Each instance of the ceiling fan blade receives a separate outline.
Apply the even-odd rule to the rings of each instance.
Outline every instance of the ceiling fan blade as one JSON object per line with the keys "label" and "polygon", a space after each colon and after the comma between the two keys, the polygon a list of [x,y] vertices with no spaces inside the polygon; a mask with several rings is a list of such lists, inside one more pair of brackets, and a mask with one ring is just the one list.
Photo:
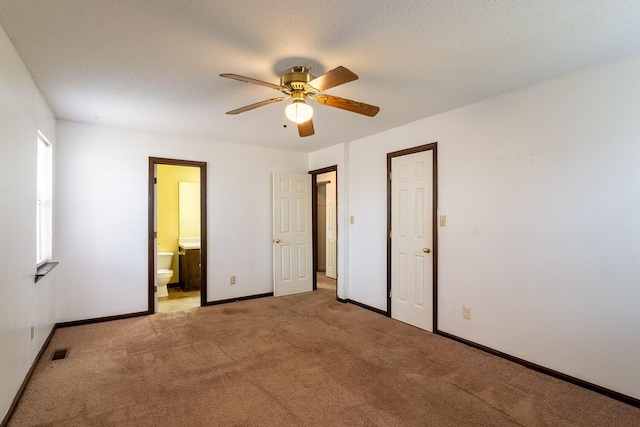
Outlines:
{"label": "ceiling fan blade", "polygon": [[238,114],[266,105],[276,102],[279,102],[283,100],[289,98],[287,97],[281,97],[277,98],[274,98],[263,101],[249,105],[233,110],[227,112],[226,114]]}
{"label": "ceiling fan blade", "polygon": [[267,82],[235,74],[231,74],[227,73],[228,74],[220,74],[220,77],[224,77],[248,83],[252,83],[254,84],[263,86],[278,90],[281,90],[281,86]]}
{"label": "ceiling fan blade", "polygon": [[329,95],[319,95],[314,99],[320,104],[342,109],[371,117],[375,116],[379,112],[380,108],[376,106],[371,105],[347,99]]}
{"label": "ceiling fan blade", "polygon": [[358,76],[346,68],[341,66],[340,66],[310,81],[308,84],[314,88],[321,92],[327,89],[358,79]]}
{"label": "ceiling fan blade", "polygon": [[310,136],[314,134],[314,129],[312,119],[309,119],[308,121],[298,124],[298,129],[300,138],[301,137],[305,137]]}

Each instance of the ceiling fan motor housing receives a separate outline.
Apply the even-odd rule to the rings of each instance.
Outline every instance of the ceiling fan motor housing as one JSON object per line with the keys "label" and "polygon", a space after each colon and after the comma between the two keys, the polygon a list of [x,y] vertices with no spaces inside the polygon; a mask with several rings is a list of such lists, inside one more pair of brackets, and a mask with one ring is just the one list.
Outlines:
{"label": "ceiling fan motor housing", "polygon": [[315,76],[311,75],[308,68],[302,66],[298,66],[292,68],[290,72],[283,74],[281,78],[281,86],[287,86],[291,87],[295,91],[299,90],[301,91],[305,89],[305,85],[312,80],[315,79]]}

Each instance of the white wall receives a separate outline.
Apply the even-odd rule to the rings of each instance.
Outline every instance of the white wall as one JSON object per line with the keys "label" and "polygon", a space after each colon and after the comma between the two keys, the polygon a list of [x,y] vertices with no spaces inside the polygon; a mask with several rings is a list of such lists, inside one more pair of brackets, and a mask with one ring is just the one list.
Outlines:
{"label": "white wall", "polygon": [[[0,421],[5,416],[20,386],[36,356],[54,325],[54,293],[57,269],[38,282],[34,283],[36,268],[35,256],[36,236],[35,232],[36,188],[36,143],[39,129],[44,134],[57,150],[54,117],[23,63],[15,51],[4,31],[0,29],[0,259],[0,347]],[[35,339],[30,339],[30,327],[35,326]]]}
{"label": "white wall", "polygon": [[337,224],[338,231],[337,248],[337,293],[339,298],[348,299],[348,246],[349,242],[348,215],[348,161],[347,152],[348,144],[337,144],[335,145],[309,154],[309,170],[315,170],[337,165],[337,215],[338,219]]}
{"label": "white wall", "polygon": [[[212,141],[175,138],[100,126],[58,120],[58,183],[61,188],[57,201],[59,255],[61,264],[58,268],[57,321],[66,321],[102,317],[143,311],[147,310],[148,287],[147,271],[148,165],[149,157],[162,157],[207,162],[208,232],[208,300],[212,301],[272,292],[272,234],[271,171],[307,172],[307,154],[221,143]],[[237,276],[236,286],[228,284],[231,275]]]}
{"label": "white wall", "polygon": [[[640,399],[640,338],[640,104],[640,55],[617,63],[561,78],[416,122],[349,144],[349,207],[356,220],[349,230],[349,298],[386,310],[386,152],[438,141],[439,214],[447,214],[447,228],[439,227],[439,329],[504,352]],[[472,307],[471,321],[462,318],[462,305]]]}

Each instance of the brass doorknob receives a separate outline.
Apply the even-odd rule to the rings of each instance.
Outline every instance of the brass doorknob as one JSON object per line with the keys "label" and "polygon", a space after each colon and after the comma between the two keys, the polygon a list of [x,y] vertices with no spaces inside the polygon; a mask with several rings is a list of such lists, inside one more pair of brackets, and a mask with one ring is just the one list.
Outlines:
{"label": "brass doorknob", "polygon": [[430,248],[423,248],[423,252],[425,253],[429,253],[431,252]]}
{"label": "brass doorknob", "polygon": [[274,243],[279,244],[281,242],[280,239],[274,239]]}

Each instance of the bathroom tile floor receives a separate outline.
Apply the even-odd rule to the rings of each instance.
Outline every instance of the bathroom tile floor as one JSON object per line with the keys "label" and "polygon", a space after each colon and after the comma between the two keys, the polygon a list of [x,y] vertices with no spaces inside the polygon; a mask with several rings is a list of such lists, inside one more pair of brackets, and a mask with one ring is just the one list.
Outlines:
{"label": "bathroom tile floor", "polygon": [[176,288],[168,287],[169,296],[158,298],[158,307],[157,312],[172,312],[200,306],[200,291],[190,291],[186,292]]}

